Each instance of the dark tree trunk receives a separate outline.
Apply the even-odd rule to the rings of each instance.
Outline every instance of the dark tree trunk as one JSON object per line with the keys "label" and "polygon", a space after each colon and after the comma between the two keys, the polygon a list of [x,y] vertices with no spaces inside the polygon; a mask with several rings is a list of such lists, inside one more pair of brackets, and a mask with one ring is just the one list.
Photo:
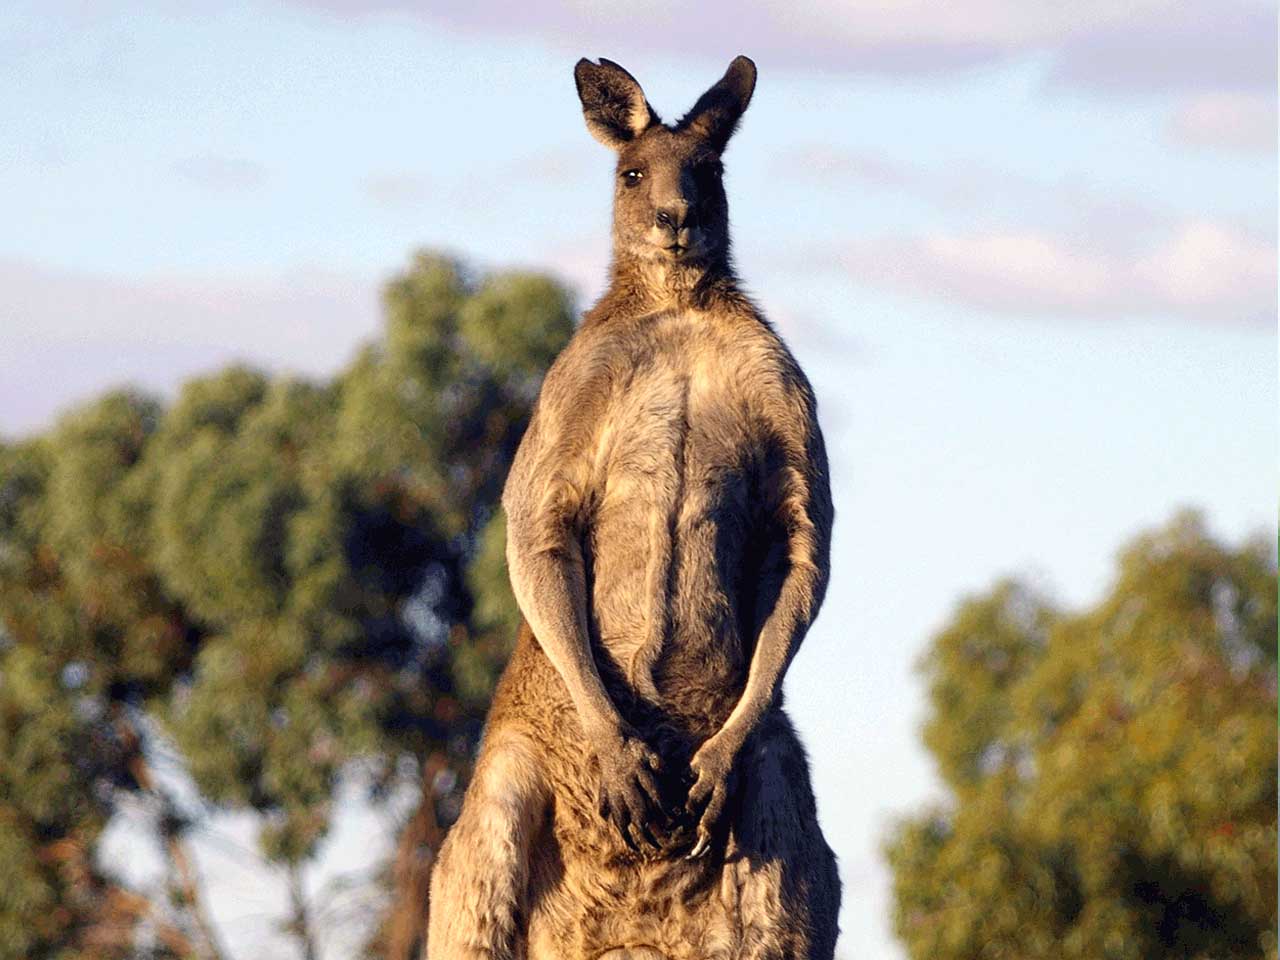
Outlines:
{"label": "dark tree trunk", "polygon": [[384,957],[388,960],[422,960],[426,943],[430,873],[445,833],[436,816],[434,783],[437,775],[445,766],[443,754],[433,753],[424,764],[419,806],[400,834],[392,867],[392,901],[383,927]]}

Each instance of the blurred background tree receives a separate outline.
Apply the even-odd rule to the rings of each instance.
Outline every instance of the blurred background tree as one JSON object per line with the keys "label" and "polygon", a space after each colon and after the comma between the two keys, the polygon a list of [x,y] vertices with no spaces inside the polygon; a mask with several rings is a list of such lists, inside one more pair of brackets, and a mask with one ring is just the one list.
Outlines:
{"label": "blurred background tree", "polygon": [[[227,959],[189,843],[215,812],[251,812],[259,826],[257,855],[287,877],[292,906],[287,928],[303,957],[316,957],[317,904],[301,879],[331,825],[338,789],[355,782],[375,803],[413,797],[383,875],[385,910],[366,950],[370,956],[416,960],[422,945],[431,859],[459,806],[490,691],[515,635],[518,615],[506,578],[499,492],[546,367],[573,332],[573,302],[557,283],[533,274],[473,275],[454,259],[422,253],[385,287],[385,333],[323,384],[236,367],[188,382],[171,404],[124,389],[67,413],[49,433],[0,447],[0,856],[9,868],[0,890],[0,960],[113,960],[124,957]],[[1276,958],[1276,575],[1271,544],[1219,545],[1196,514],[1186,514],[1124,549],[1113,590],[1092,610],[1067,612],[1012,580],[962,604],[922,661],[932,708],[923,733],[950,794],[944,805],[902,822],[889,841],[897,931],[914,957]],[[145,828],[164,868],[161,889],[132,890],[99,854],[104,832],[124,811]]]}
{"label": "blurred background tree", "polygon": [[[311,383],[235,367],[188,383],[170,407],[130,391],[117,392],[67,414],[49,434],[0,448],[0,849],[12,871],[0,888],[0,958],[179,956],[229,960],[211,923],[185,838],[209,810],[251,810],[260,817],[260,855],[289,873],[293,904],[289,927],[305,957],[316,956],[314,928],[300,873],[328,829],[338,780],[356,767],[375,800],[414,776],[418,798],[387,872],[391,905],[369,951],[393,958],[417,957],[423,936],[427,879],[434,851],[458,809],[491,687],[513,640],[518,615],[506,581],[499,497],[508,464],[528,419],[542,373],[573,331],[574,306],[566,290],[532,273],[476,277],[450,258],[421,253],[385,290],[386,332],[329,383]],[[124,802],[143,808],[168,872],[164,897],[146,899],[115,882],[94,855],[104,827]],[[177,774],[195,784],[200,802],[188,803],[170,785]]]}
{"label": "blurred background tree", "polygon": [[1277,800],[1276,572],[1272,544],[1260,541],[1234,549],[1214,541],[1200,516],[1187,512],[1124,548],[1111,592],[1094,609],[1062,612],[1026,586],[1009,580],[963,603],[932,643],[922,663],[931,709],[923,733],[950,794],[946,804],[900,823],[886,846],[894,875],[894,927],[913,958],[1107,958],[1113,960],[1276,958]]}

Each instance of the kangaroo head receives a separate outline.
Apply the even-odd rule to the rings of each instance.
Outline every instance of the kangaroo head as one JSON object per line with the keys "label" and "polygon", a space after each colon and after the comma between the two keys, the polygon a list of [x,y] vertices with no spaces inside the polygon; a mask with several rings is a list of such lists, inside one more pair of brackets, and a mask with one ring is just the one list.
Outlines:
{"label": "kangaroo head", "polygon": [[741,55],[733,60],[724,76],[700,97],[691,110],[675,125],[664,124],[647,101],[639,83],[621,66],[603,58],[597,64],[583,58],[575,66],[575,78],[587,126],[593,137],[617,152],[613,227],[615,256],[644,261],[705,266],[727,261],[729,244],[728,212],[720,158],[752,96],[757,72],[753,61]]}

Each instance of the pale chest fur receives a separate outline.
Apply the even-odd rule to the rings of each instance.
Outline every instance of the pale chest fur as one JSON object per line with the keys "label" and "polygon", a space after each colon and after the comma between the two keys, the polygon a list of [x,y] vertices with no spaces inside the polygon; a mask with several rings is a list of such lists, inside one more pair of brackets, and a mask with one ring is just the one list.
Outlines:
{"label": "pale chest fur", "polygon": [[617,351],[607,401],[601,406],[590,451],[584,528],[592,635],[607,675],[649,703],[683,714],[696,709],[705,715],[711,700],[728,708],[736,698],[749,657],[740,607],[742,580],[758,526],[761,438],[757,394],[773,368],[766,331],[724,327],[696,315],[665,317],[609,345]]}
{"label": "pale chest fur", "polygon": [[[677,316],[658,321],[638,334],[617,344],[623,356],[597,425],[590,470],[591,486],[606,508],[642,507],[632,495],[631,484],[680,483],[682,499],[698,504],[735,491],[734,481],[745,478],[752,441],[752,386],[763,374],[765,356],[759,346],[734,341],[728,331],[708,327],[697,319]],[[675,504],[673,489],[655,505],[660,510]]]}

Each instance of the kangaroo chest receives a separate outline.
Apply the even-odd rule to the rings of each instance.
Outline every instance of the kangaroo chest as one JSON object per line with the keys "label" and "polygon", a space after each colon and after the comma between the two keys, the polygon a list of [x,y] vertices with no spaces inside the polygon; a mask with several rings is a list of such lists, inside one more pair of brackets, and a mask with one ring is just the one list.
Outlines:
{"label": "kangaroo chest", "polygon": [[603,414],[591,477],[591,510],[586,533],[593,639],[610,675],[644,700],[678,708],[671,695],[706,710],[708,695],[731,703],[745,667],[738,603],[741,563],[754,527],[758,483],[747,370],[735,346],[692,321],[673,318],[654,327],[634,345]]}

